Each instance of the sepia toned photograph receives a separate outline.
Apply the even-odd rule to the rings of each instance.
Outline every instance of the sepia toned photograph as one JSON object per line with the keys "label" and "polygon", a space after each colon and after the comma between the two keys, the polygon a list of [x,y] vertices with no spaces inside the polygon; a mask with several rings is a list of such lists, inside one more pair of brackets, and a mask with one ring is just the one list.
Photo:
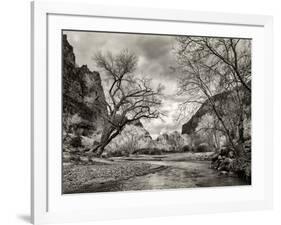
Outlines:
{"label": "sepia toned photograph", "polygon": [[154,34],[122,33],[70,30],[62,30],[62,190],[62,194],[155,190],[251,185],[251,39],[231,37],[218,37]]}

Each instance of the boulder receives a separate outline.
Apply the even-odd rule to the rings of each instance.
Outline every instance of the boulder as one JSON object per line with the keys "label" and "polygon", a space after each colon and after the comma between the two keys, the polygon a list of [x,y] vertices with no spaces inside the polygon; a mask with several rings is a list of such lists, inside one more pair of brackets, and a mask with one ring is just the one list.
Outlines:
{"label": "boulder", "polygon": [[234,158],[234,151],[230,150],[232,151],[229,151],[228,155],[230,158]]}
{"label": "boulder", "polygon": [[82,162],[87,163],[89,162],[89,158],[85,156],[80,156],[79,160]]}
{"label": "boulder", "polygon": [[63,63],[62,73],[63,79],[63,118],[64,124],[63,135],[63,148],[68,147],[71,153],[74,148],[78,155],[80,149],[82,153],[81,148],[86,149],[91,149],[93,144],[93,140],[99,140],[104,124],[104,120],[102,115],[106,115],[107,113],[106,99],[105,97],[101,78],[99,73],[95,71],[91,71],[86,65],[78,66],[75,57],[74,51],[67,39],[67,35],[63,35],[62,45]]}
{"label": "boulder", "polygon": [[228,175],[228,172],[223,170],[224,171],[220,171],[220,175]]}
{"label": "boulder", "polygon": [[71,148],[63,147],[63,152],[71,152]]}
{"label": "boulder", "polygon": [[221,170],[230,171],[232,168],[233,159],[232,159],[228,157],[223,156],[219,163],[219,165],[218,170],[223,171]]}
{"label": "boulder", "polygon": [[80,160],[80,156],[76,154],[71,154],[71,160],[75,161],[79,161]]}
{"label": "boulder", "polygon": [[235,173],[233,171],[229,171],[228,174],[230,176],[235,176]]}
{"label": "boulder", "polygon": [[72,156],[71,155],[71,154],[67,152],[63,152],[63,162],[69,162],[70,161]]}
{"label": "boulder", "polygon": [[68,167],[73,165],[73,163],[71,162],[63,162],[63,167]]}
{"label": "boulder", "polygon": [[109,165],[115,163],[109,160],[106,160],[101,158],[93,157],[91,157],[90,160],[94,165]]}

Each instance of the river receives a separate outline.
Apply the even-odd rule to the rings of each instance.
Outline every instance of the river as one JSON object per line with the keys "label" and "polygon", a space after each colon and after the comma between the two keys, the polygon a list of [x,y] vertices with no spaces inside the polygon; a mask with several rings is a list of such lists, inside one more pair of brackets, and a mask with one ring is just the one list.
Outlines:
{"label": "river", "polygon": [[148,175],[134,177],[129,179],[115,182],[110,185],[104,186],[101,190],[95,190],[99,192],[118,191],[146,190],[161,189],[189,188],[202,187],[227,186],[242,185],[247,185],[247,183],[241,179],[235,176],[220,175],[219,172],[210,168],[210,162],[208,161],[145,161],[148,163],[160,165],[166,168],[162,170],[154,173],[146,174]]}

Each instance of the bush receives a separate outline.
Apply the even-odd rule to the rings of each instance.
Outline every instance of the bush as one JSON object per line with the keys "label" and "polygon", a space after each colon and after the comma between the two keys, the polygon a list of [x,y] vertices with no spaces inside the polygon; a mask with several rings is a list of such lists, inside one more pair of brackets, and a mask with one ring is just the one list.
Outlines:
{"label": "bush", "polygon": [[191,150],[191,149],[189,145],[184,145],[182,148],[182,152],[190,152]]}
{"label": "bush", "polygon": [[106,157],[116,157],[129,156],[130,152],[127,149],[123,148],[119,148],[117,149],[109,149],[104,152],[104,155],[106,155]]}
{"label": "bush", "polygon": [[75,148],[83,146],[82,145],[82,141],[80,136],[75,136],[77,137],[73,137],[70,142],[70,145]]}
{"label": "bush", "polygon": [[209,151],[209,147],[208,144],[204,143],[202,143],[198,145],[196,149],[196,152],[208,152]]}
{"label": "bush", "polygon": [[136,154],[142,154],[155,155],[162,154],[162,150],[161,150],[157,148],[140,148],[142,149],[137,149],[133,152],[131,153]]}
{"label": "bush", "polygon": [[154,148],[152,149],[151,149],[149,153],[152,155],[161,155],[163,151],[160,149]]}
{"label": "bush", "polygon": [[81,136],[81,145],[87,149],[89,149],[93,147],[93,140],[90,138],[85,136]]}
{"label": "bush", "polygon": [[239,177],[243,178],[245,180],[249,183],[251,183],[251,163],[248,158],[247,156],[243,155],[234,160],[233,165],[233,171],[237,173]]}

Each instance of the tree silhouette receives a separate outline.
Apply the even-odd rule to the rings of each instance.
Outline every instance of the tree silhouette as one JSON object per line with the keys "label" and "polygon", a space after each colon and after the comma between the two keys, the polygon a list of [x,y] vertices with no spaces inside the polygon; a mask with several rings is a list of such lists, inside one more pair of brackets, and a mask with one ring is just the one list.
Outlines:
{"label": "tree silhouette", "polygon": [[163,87],[159,84],[155,91],[151,86],[151,79],[141,78],[135,75],[136,68],[138,59],[136,55],[126,50],[125,50],[115,56],[109,52],[105,55],[100,52],[95,55],[94,58],[96,65],[106,73],[108,79],[107,80],[109,84],[105,94],[106,96],[106,100],[100,100],[101,105],[106,105],[107,110],[107,114],[103,115],[104,125],[101,137],[100,143],[93,147],[92,151],[99,157],[111,140],[117,136],[121,132],[125,125],[141,119],[149,119],[158,118],[160,115],[161,98]]}
{"label": "tree silhouette", "polygon": [[200,106],[205,105],[213,112],[220,124],[220,125],[233,148],[237,147],[233,141],[233,133],[237,130],[239,134],[238,141],[243,143],[244,131],[243,126],[246,114],[251,112],[246,112],[245,106],[247,101],[250,101],[251,95],[251,40],[232,38],[191,37],[187,36],[176,37],[176,51],[177,61],[181,70],[182,74],[179,84],[179,95],[188,95],[187,99],[181,106],[181,111],[185,111],[191,104]]}

